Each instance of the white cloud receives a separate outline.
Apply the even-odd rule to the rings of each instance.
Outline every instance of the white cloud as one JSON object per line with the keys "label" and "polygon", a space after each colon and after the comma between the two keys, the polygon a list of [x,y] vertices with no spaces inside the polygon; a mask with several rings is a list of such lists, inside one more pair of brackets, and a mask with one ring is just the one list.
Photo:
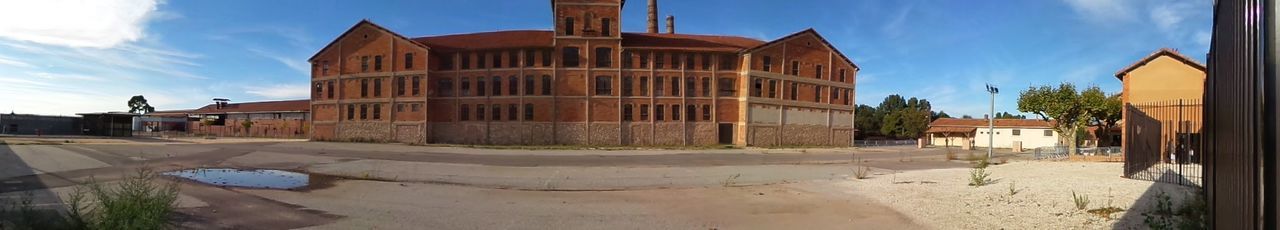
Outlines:
{"label": "white cloud", "polygon": [[1065,3],[1082,16],[1089,20],[1097,22],[1104,22],[1116,20],[1129,20],[1132,16],[1132,12],[1124,0],[1064,0]]}
{"label": "white cloud", "polygon": [[150,14],[157,11],[158,2],[154,0],[102,0],[86,1],[64,0],[39,0],[37,1],[7,1],[4,7],[0,7],[0,37],[13,40],[26,41],[42,44],[73,47],[109,48],[127,42],[136,41],[144,37],[144,26]]}
{"label": "white cloud", "polygon": [[274,60],[283,64],[293,70],[303,74],[304,75],[310,75],[310,64],[306,61],[300,58],[289,57],[282,55],[276,53],[254,48],[250,48],[249,51],[260,56],[268,58]]}
{"label": "white cloud", "polygon": [[244,87],[245,93],[259,96],[271,99],[302,99],[311,97],[308,85],[304,84],[276,84],[278,85],[264,86],[248,86]]}
{"label": "white cloud", "polygon": [[32,67],[32,65],[21,61],[16,60],[13,58],[11,58],[0,55],[0,65],[6,65],[15,67],[26,68]]}

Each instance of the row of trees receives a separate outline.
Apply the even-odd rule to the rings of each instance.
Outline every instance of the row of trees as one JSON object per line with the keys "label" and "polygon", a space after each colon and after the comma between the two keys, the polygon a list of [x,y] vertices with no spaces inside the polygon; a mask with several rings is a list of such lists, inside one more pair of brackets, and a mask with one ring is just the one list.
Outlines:
{"label": "row of trees", "polygon": [[856,126],[858,130],[858,139],[864,139],[868,137],[882,137],[900,139],[914,138],[919,136],[925,131],[932,120],[943,116],[950,117],[943,112],[934,113],[928,100],[912,97],[908,99],[895,94],[887,96],[877,107],[861,104],[856,108]]}
{"label": "row of trees", "polygon": [[1059,133],[1065,134],[1059,137],[1063,142],[1067,143],[1071,151],[1074,152],[1078,141],[1085,134],[1088,126],[1099,126],[1098,133],[1094,134],[1101,140],[1109,140],[1111,134],[1109,130],[1115,127],[1122,116],[1122,104],[1119,94],[1108,94],[1095,85],[1078,92],[1072,83],[1063,83],[1055,87],[1046,85],[1037,87],[1031,87],[1021,92],[1018,101],[1018,108],[1021,112],[1034,114],[1047,121],[1057,121],[1052,128]]}

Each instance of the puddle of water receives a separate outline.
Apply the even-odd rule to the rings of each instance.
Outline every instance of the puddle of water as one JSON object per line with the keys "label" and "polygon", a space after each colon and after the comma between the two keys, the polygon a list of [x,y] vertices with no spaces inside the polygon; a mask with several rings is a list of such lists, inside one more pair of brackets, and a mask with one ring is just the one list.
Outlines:
{"label": "puddle of water", "polygon": [[202,168],[167,172],[162,174],[183,178],[210,185],[262,189],[276,189],[289,190],[301,188],[308,186],[311,182],[311,175],[307,174],[280,170],[254,169],[210,168]]}

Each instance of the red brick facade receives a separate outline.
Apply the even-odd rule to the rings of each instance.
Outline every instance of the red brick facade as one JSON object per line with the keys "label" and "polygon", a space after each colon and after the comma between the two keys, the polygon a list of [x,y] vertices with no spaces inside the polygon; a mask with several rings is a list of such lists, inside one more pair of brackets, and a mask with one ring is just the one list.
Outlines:
{"label": "red brick facade", "polygon": [[769,42],[742,37],[664,33],[632,33],[619,31],[621,0],[555,0],[553,9],[554,31],[504,31],[412,38],[404,37],[368,21],[361,21],[311,58],[313,69],[312,120],[313,140],[522,145],[698,145],[727,144],[763,146],[774,145],[850,145],[852,136],[854,82],[859,68],[811,29]]}

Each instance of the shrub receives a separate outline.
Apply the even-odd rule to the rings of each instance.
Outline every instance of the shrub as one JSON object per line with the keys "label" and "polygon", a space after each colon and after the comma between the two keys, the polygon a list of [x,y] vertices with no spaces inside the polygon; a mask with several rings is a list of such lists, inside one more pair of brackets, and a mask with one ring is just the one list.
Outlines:
{"label": "shrub", "polygon": [[[139,169],[136,174],[126,176],[123,180],[109,187],[97,182],[91,182],[75,189],[69,196],[67,203],[67,210],[64,214],[51,210],[37,210],[32,207],[30,193],[21,198],[22,202],[0,209],[0,229],[167,229],[172,228],[173,213],[178,195],[177,183],[171,182],[159,183],[155,181],[159,174],[147,169]],[[17,215],[17,218],[10,218],[10,215]],[[92,199],[86,197],[92,194]]]}
{"label": "shrub", "polygon": [[1203,199],[1202,194],[1196,193],[1184,200],[1183,204],[1175,210],[1173,203],[1168,195],[1162,191],[1156,194],[1155,202],[1147,213],[1143,213],[1144,221],[1150,229],[1208,229],[1205,222],[1207,205]]}
{"label": "shrub", "polygon": [[985,172],[985,168],[973,168],[970,172],[970,181],[968,185],[978,187],[986,185],[993,183],[992,182],[989,177],[992,174]]}
{"label": "shrub", "polygon": [[1016,189],[1016,180],[1015,182],[1011,182],[1008,189],[1008,195],[1011,196],[1015,195],[1020,191]]}
{"label": "shrub", "polygon": [[859,165],[853,170],[853,174],[856,179],[864,179],[868,178],[868,175],[870,171],[869,167],[864,165]]}
{"label": "shrub", "polygon": [[1078,195],[1076,192],[1072,191],[1072,195],[1074,204],[1077,209],[1080,210],[1085,210],[1090,202],[1089,197],[1086,195]]}

